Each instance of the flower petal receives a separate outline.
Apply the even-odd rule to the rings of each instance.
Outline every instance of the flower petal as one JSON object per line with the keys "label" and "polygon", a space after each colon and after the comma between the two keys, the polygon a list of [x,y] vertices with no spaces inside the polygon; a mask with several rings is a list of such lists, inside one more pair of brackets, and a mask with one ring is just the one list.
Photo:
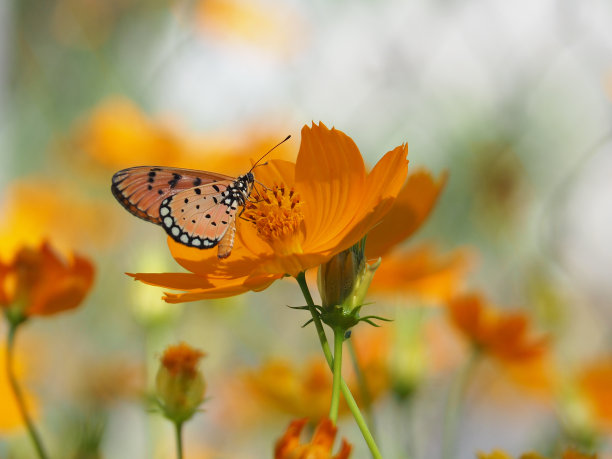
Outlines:
{"label": "flower petal", "polygon": [[336,234],[334,238],[327,241],[328,245],[327,249],[332,248],[336,253],[345,249],[356,243],[380,221],[390,209],[406,178],[408,162],[406,158],[408,146],[404,144],[386,153],[367,177],[364,193],[359,203],[359,207],[353,216],[352,221]]}
{"label": "flower petal", "polygon": [[413,234],[423,223],[433,208],[441,191],[447,180],[446,172],[436,181],[427,170],[423,170],[409,175],[408,179],[404,187],[399,193],[392,208],[379,225],[369,232],[366,247],[366,254],[368,258],[377,258],[387,253],[395,246]]}
{"label": "flower petal", "polygon": [[360,152],[352,139],[342,132],[335,129],[329,130],[322,122],[318,125],[313,124],[311,128],[305,126],[302,130],[302,138],[296,165],[296,187],[304,204],[303,211],[306,224],[306,238],[303,249],[313,252],[329,247],[329,240],[333,238],[349,224],[360,207],[365,183],[365,167]]}

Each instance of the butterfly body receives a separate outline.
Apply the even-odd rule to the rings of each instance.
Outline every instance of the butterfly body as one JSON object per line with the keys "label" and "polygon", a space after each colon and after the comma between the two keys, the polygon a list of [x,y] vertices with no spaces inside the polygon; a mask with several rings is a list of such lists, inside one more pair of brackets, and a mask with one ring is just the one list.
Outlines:
{"label": "butterfly body", "polygon": [[225,258],[230,255],[233,245],[236,213],[247,201],[253,188],[254,178],[253,173],[249,172],[236,178],[215,173],[188,169],[143,166],[124,169],[113,176],[111,190],[119,202],[133,215],[163,227],[170,237],[179,243],[200,249],[209,249],[218,245],[218,258]]}

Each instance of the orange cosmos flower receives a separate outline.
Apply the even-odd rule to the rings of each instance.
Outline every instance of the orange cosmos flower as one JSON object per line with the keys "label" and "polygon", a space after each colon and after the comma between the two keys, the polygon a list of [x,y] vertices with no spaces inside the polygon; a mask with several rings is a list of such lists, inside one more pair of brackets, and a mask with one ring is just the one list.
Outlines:
{"label": "orange cosmos flower", "polygon": [[70,260],[64,261],[58,257],[47,243],[43,243],[39,248],[22,247],[9,264],[0,263],[0,307],[7,308],[13,308],[18,317],[26,317],[34,315],[50,315],[66,310],[76,308],[83,300],[93,284],[94,272],[93,264],[86,259],[75,255]]}
{"label": "orange cosmos flower", "polygon": [[311,442],[304,444],[300,443],[300,434],[309,419],[298,419],[291,422],[282,438],[278,440],[275,446],[275,459],[345,459],[349,458],[352,448],[350,444],[343,438],[341,448],[337,454],[332,456],[331,450],[337,433],[337,429],[333,424],[331,420],[326,418],[320,421],[313,435]]}
{"label": "orange cosmos flower", "polygon": [[458,290],[464,278],[469,265],[470,257],[466,250],[457,250],[445,255],[439,255],[433,246],[425,244],[415,248],[392,253],[385,257],[378,269],[371,286],[371,291],[381,293],[404,292],[427,301],[448,301]]}
{"label": "orange cosmos flower", "polygon": [[[52,240],[56,250],[68,256],[73,248],[107,248],[121,232],[109,231],[108,228],[120,228],[114,222],[115,209],[106,202],[87,199],[81,196],[79,190],[57,180],[53,181],[42,177],[30,177],[12,182],[6,189],[5,195],[0,203],[0,213],[4,216],[0,222],[0,260],[7,262],[24,246],[38,246],[46,240]],[[53,190],[47,193],[43,190]]]}
{"label": "orange cosmos flower", "polygon": [[552,384],[552,370],[547,352],[548,348],[547,338],[541,337],[535,339],[529,329],[529,322],[527,316],[520,312],[507,312],[503,313],[486,304],[482,297],[477,294],[466,294],[456,297],[447,305],[451,321],[455,326],[469,341],[475,349],[494,358],[503,365],[508,374],[514,381],[537,391],[548,391]]}
{"label": "orange cosmos flower", "polygon": [[[72,145],[65,150],[84,152],[85,159],[91,160],[98,170],[100,164],[112,170],[146,164],[162,166],[182,167],[209,170],[222,170],[231,175],[244,174],[244,165],[248,163],[254,152],[266,151],[285,136],[260,125],[247,126],[241,129],[199,136],[185,131],[179,127],[177,122],[149,117],[129,99],[115,97],[105,101],[92,112],[90,116],[77,127],[70,141]],[[281,145],[275,151],[275,158],[287,158],[289,154],[288,145]]]}
{"label": "orange cosmos flower", "polygon": [[442,174],[436,181],[428,170],[421,170],[409,175],[407,181],[397,197],[393,206],[384,218],[382,222],[368,233],[366,248],[366,256],[371,259],[381,257],[389,253],[392,249],[412,235],[420,228],[431,212],[447,180],[447,173]]}
{"label": "orange cosmos flower", "polygon": [[414,234],[423,224],[433,209],[447,180],[448,174],[444,173],[436,180],[428,170],[421,170],[409,175],[405,185],[399,194],[392,208],[379,224],[368,235],[366,246],[366,255],[369,259],[383,257],[384,261],[379,267],[371,285],[371,292],[387,293],[401,292],[416,296],[427,301],[445,301],[455,294],[465,275],[469,264],[469,257],[466,251],[454,251],[451,255],[439,256],[430,245],[423,245],[418,248],[398,251],[394,250],[399,244]]}
{"label": "orange cosmos flower", "polygon": [[267,166],[256,168],[257,179],[268,187],[258,202],[248,204],[241,218],[237,218],[237,239],[231,256],[225,260],[218,260],[216,251],[190,248],[167,239],[174,259],[192,273],[150,274],[134,274],[135,279],[154,285],[186,291],[180,294],[166,294],[164,299],[169,302],[182,302],[236,295],[249,290],[259,291],[266,288],[275,280],[287,274],[294,276],[307,269],[318,266],[335,254],[352,246],[373,228],[390,209],[405,179],[407,171],[407,145],[402,145],[387,153],[368,175],[357,146],[346,134],[321,124],[302,128],[302,139],[296,163],[272,159]]}
{"label": "orange cosmos flower", "polygon": [[511,312],[503,314],[486,305],[482,297],[477,294],[466,294],[455,298],[449,302],[449,313],[452,322],[459,330],[476,348],[505,361],[521,361],[541,356],[546,348],[546,340],[541,338],[537,339],[530,337],[528,327],[529,323],[527,317],[521,312]]}
{"label": "orange cosmos flower", "polygon": [[579,391],[588,405],[590,412],[601,427],[606,430],[612,430],[612,394],[610,390],[612,383],[612,358],[609,357],[592,363],[582,370],[577,382]]}
{"label": "orange cosmos flower", "polygon": [[[597,454],[584,454],[572,449],[568,449],[561,454],[561,459],[597,459]],[[477,455],[478,459],[513,459],[511,455],[501,450],[494,450],[490,453],[485,453],[479,452]],[[520,455],[518,459],[547,459],[536,452],[529,452]]]}

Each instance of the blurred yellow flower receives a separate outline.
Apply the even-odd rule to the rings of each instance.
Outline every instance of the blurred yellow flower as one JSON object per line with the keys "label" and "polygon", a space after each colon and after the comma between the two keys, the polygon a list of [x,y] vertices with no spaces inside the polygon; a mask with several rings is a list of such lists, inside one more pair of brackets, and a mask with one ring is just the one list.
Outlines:
{"label": "blurred yellow flower", "polygon": [[11,311],[21,317],[27,317],[35,315],[44,316],[75,308],[82,302],[92,286],[94,277],[94,268],[91,262],[85,258],[75,255],[68,260],[64,260],[57,256],[47,243],[43,243],[40,247],[36,248],[23,247],[9,264],[0,263],[0,306]]}
{"label": "blurred yellow flower", "polygon": [[113,242],[120,231],[115,223],[112,208],[108,203],[97,200],[88,200],[81,196],[81,191],[64,183],[40,177],[34,177],[14,182],[8,186],[0,206],[3,217],[0,223],[0,260],[8,261],[23,246],[36,246],[46,240],[52,240],[55,248],[67,255],[73,250],[77,249],[90,251],[92,247],[102,248],[107,247]]}
{"label": "blurred yellow flower", "polygon": [[[75,128],[68,151],[82,152],[78,160],[93,162],[94,167],[100,165],[112,170],[135,166],[150,165],[192,168],[223,172],[232,175],[244,173],[250,163],[250,159],[266,151],[286,135],[274,132],[260,125],[204,136],[196,136],[181,129],[176,121],[153,119],[147,116],[129,99],[115,97],[105,101]],[[289,145],[282,145],[274,150],[274,158],[288,158],[290,154]]]}
{"label": "blurred yellow flower", "polygon": [[337,433],[337,429],[329,419],[325,418],[320,421],[316,428],[311,441],[308,443],[300,443],[300,434],[309,420],[307,418],[292,421],[288,427],[284,435],[276,442],[274,455],[274,459],[345,459],[349,458],[352,448],[350,444],[343,438],[340,450],[337,454],[333,455],[331,451]]}
{"label": "blurred yellow flower", "polygon": [[[0,432],[8,433],[10,431],[24,426],[22,416],[17,404],[5,370],[6,364],[6,347],[0,346],[0,377]],[[16,352],[13,359],[14,374],[18,380],[22,380],[27,379],[28,362],[25,360],[26,356],[23,352]],[[22,391],[29,415],[35,418],[38,412],[38,405],[36,400],[26,387],[22,386]]]}
{"label": "blurred yellow flower", "polygon": [[219,261],[215,251],[194,249],[167,239],[173,256],[190,273],[134,274],[135,279],[150,284],[186,292],[178,294],[166,294],[164,299],[169,302],[181,302],[232,296],[251,290],[263,290],[276,280],[288,274],[294,276],[306,269],[316,267],[357,242],[382,219],[391,207],[405,179],[407,171],[407,145],[402,145],[387,153],[368,175],[357,146],[347,135],[335,129],[330,130],[322,124],[303,127],[300,149],[296,164],[272,159],[267,166],[256,169],[256,178],[270,188],[263,191],[263,198],[247,205],[243,217],[237,220],[237,240],[230,258]]}
{"label": "blurred yellow flower", "polygon": [[265,362],[259,369],[245,373],[244,380],[248,391],[254,395],[257,401],[268,408],[273,408],[277,411],[287,413],[293,416],[303,416],[316,420],[327,416],[331,398],[332,380],[329,368],[323,359],[319,358],[310,359],[301,369],[296,368],[291,362],[280,359],[273,359]]}

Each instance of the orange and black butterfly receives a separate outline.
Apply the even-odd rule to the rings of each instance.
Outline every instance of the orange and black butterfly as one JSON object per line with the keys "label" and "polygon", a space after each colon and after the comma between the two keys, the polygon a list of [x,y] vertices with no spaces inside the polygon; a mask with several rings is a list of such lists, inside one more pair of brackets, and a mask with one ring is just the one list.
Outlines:
{"label": "orange and black butterfly", "polygon": [[117,200],[133,215],[163,227],[176,242],[200,249],[207,249],[218,246],[218,258],[227,258],[232,250],[236,228],[236,218],[238,210],[248,201],[255,182],[252,171],[269,152],[257,161],[247,173],[236,178],[216,173],[196,170],[150,166],[142,166],[125,169],[115,173],[112,179],[111,191]]}

